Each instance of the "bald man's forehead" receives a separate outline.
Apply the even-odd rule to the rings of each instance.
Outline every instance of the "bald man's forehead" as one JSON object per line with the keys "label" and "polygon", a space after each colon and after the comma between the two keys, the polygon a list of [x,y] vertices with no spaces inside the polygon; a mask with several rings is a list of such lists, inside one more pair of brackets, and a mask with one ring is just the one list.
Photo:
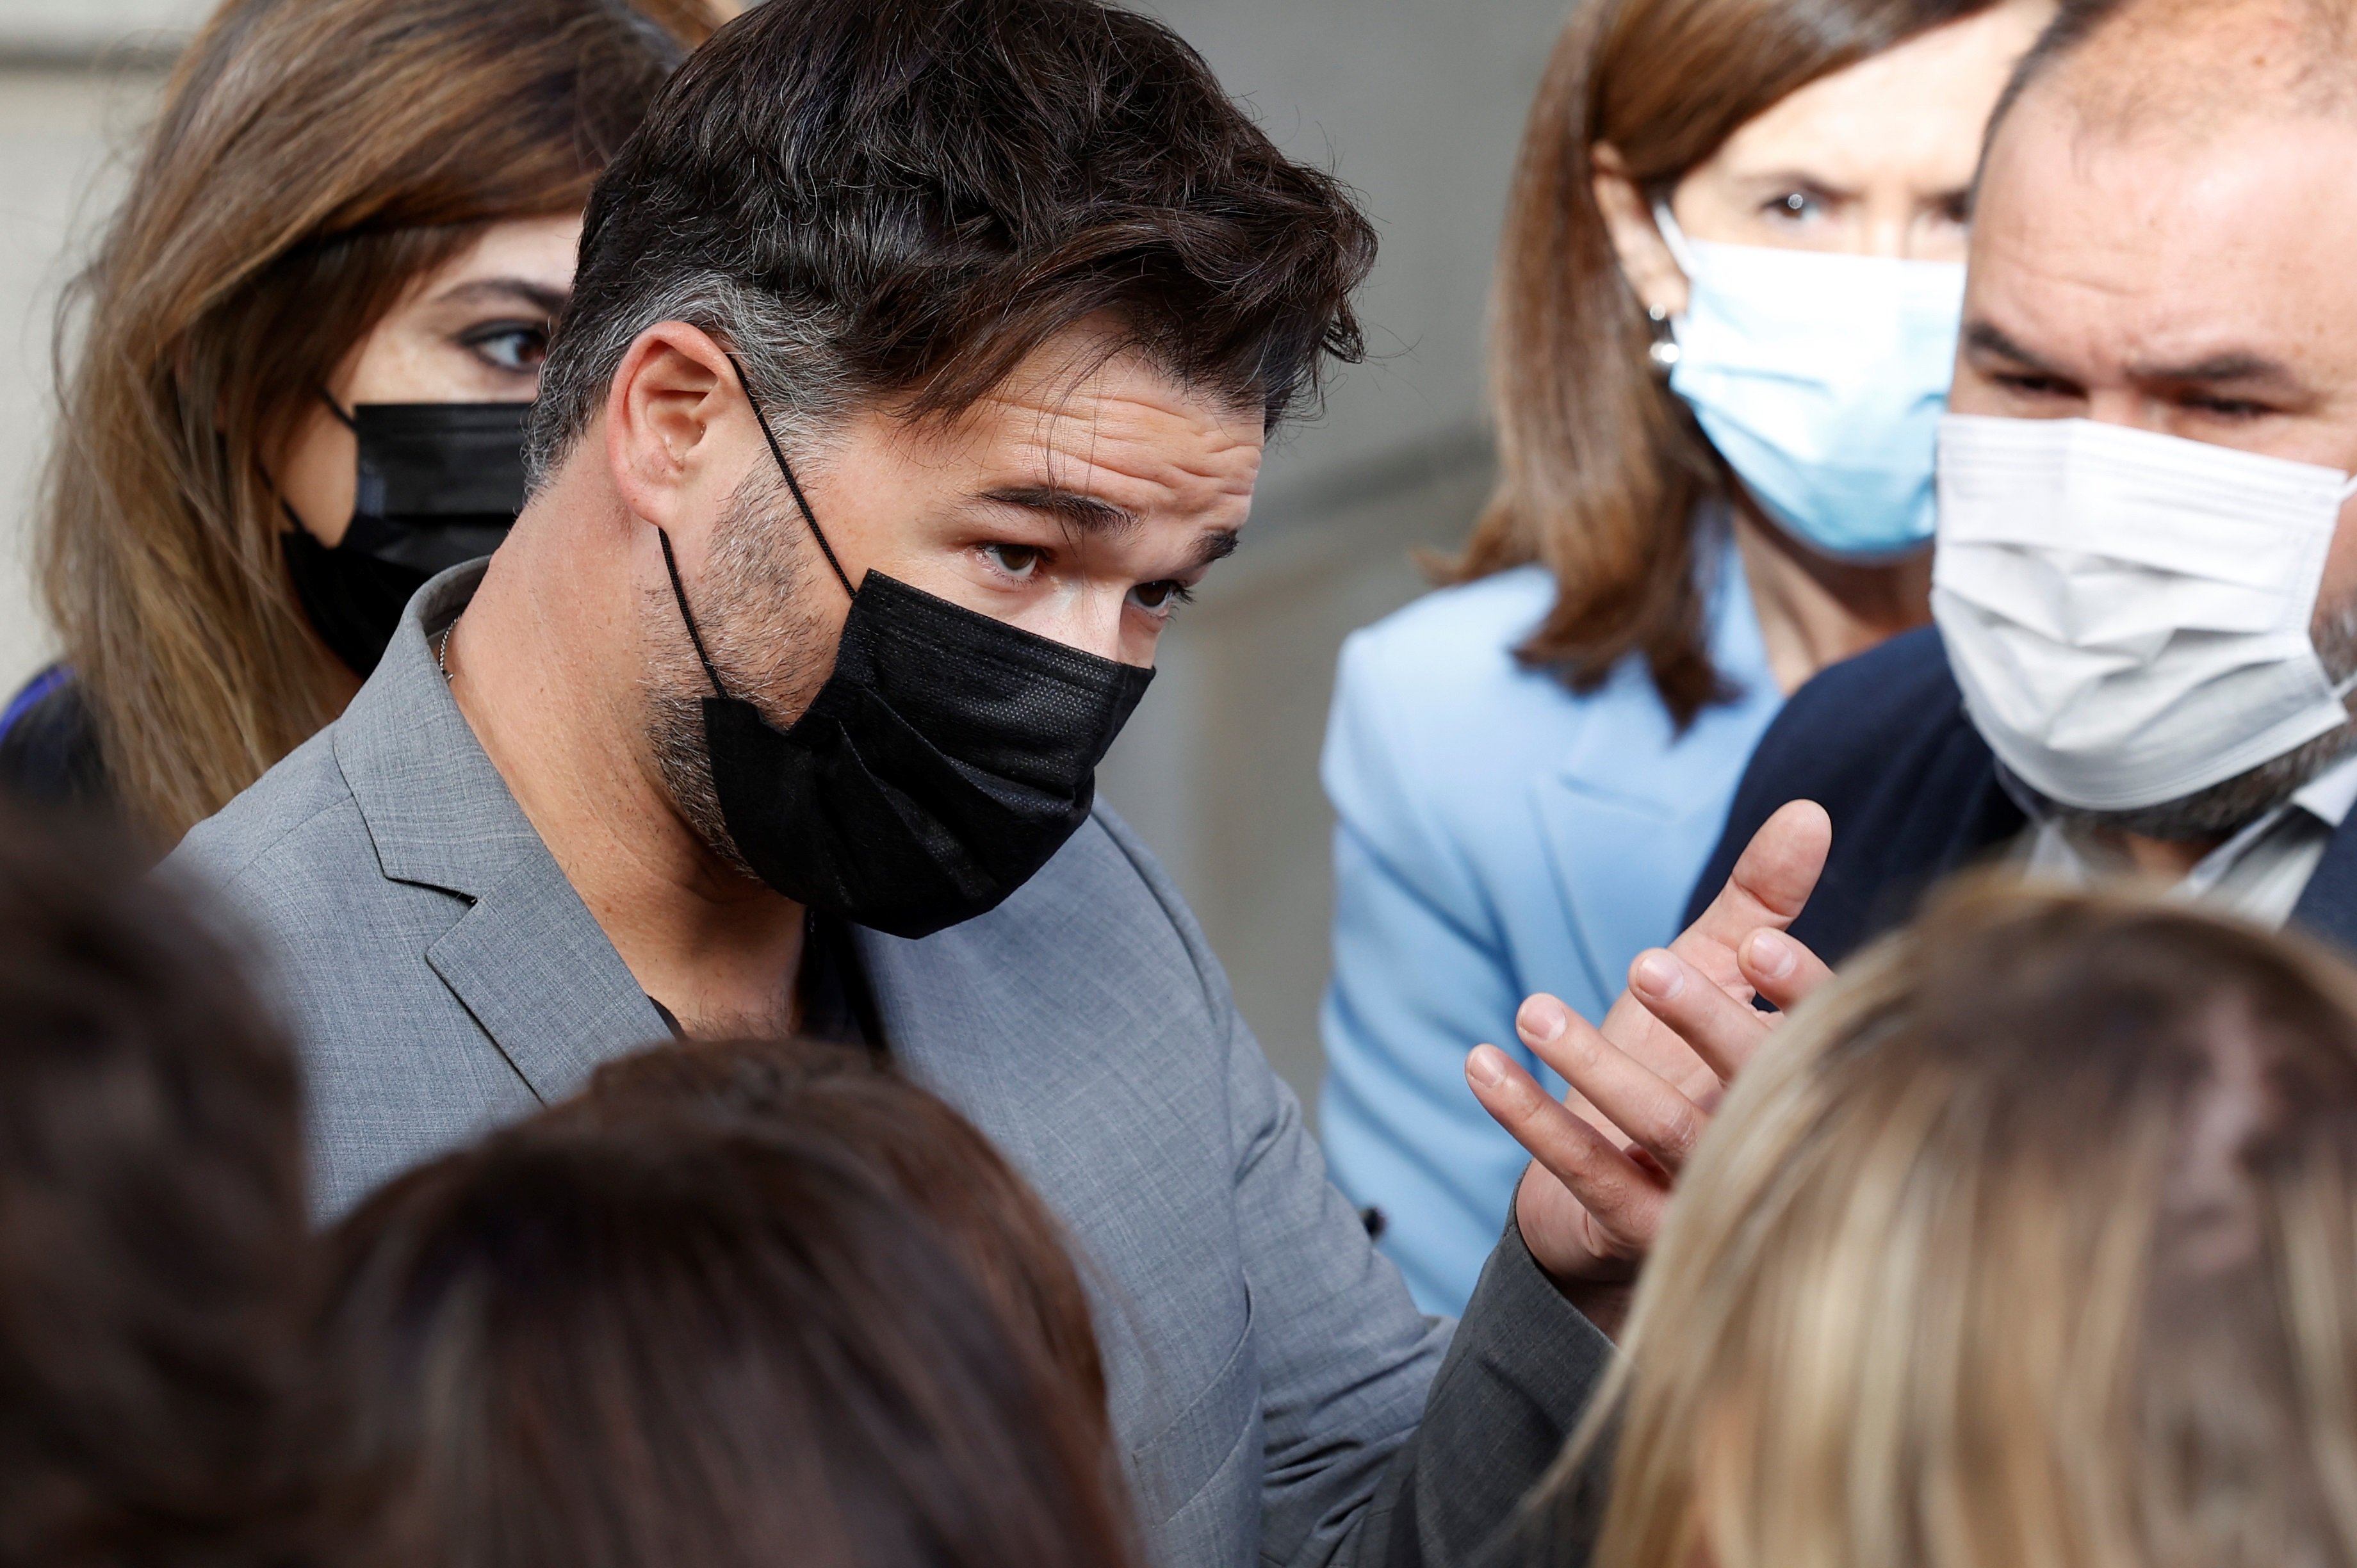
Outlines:
{"label": "bald man's forehead", "polygon": [[2344,287],[2345,258],[2357,250],[2357,118],[2306,121],[2251,115],[2207,138],[2092,131],[2065,102],[2025,99],[1987,165],[1973,240],[1969,311],[2082,381],[2097,382],[2139,365],[2191,364],[2227,355],[2255,355],[2298,369],[2319,388],[2357,388],[2357,303]]}
{"label": "bald man's forehead", "polygon": [[2352,18],[2357,0],[2126,0],[2068,53],[2044,69],[2023,94],[2066,102],[2090,134],[2207,136],[2227,123],[2257,114],[2357,116],[2357,54],[2352,51]]}

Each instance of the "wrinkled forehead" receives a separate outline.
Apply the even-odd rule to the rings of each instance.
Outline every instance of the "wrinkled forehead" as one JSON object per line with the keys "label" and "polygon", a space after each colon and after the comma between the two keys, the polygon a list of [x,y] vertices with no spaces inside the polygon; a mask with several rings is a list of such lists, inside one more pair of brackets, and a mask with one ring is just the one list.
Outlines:
{"label": "wrinkled forehead", "polygon": [[1265,446],[1264,410],[1257,401],[1243,402],[1184,379],[1142,350],[1078,332],[1050,342],[971,406],[944,419],[919,421],[907,434],[936,453],[984,467],[998,479],[1082,493],[1103,492],[1128,510],[1210,510],[1250,500]]}
{"label": "wrinkled forehead", "polygon": [[2028,93],[1999,130],[1984,169],[1975,217],[1970,307],[2020,317],[2016,326],[2103,338],[2119,350],[2167,359],[2243,337],[2233,347],[2341,362],[2357,377],[2357,293],[2347,285],[2357,226],[2357,115],[2265,108],[2206,113],[2199,124],[2092,113],[2058,81]]}

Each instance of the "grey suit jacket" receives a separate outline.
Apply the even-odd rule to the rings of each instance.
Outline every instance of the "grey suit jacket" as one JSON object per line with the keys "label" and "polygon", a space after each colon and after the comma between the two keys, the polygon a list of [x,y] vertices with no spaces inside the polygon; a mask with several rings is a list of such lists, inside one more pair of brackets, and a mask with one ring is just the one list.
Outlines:
{"label": "grey suit jacket", "polygon": [[[920,941],[857,935],[890,1048],[903,1069],[968,1114],[1024,1170],[1069,1228],[1093,1278],[1115,1423],[1151,1548],[1163,1564],[1465,1561],[1549,1461],[1609,1355],[1601,1337],[1553,1292],[1511,1230],[1451,1349],[1447,1322],[1423,1318],[1326,1173],[1293,1095],[1271,1074],[1194,922],[1166,876],[1119,821],[1102,809],[1049,866],[996,912]],[[319,1200],[340,1211],[383,1177],[574,1091],[598,1063],[668,1036],[662,1021],[508,792],[446,688],[426,637],[464,607],[480,565],[447,572],[421,591],[384,660],[344,715],[187,838],[167,865],[210,886],[250,934],[304,1054]]]}

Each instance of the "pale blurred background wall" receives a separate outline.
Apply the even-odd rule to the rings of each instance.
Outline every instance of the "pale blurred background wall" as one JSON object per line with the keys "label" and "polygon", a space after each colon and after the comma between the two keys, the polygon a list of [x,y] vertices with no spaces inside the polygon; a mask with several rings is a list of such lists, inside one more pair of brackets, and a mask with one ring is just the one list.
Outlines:
{"label": "pale blurred background wall", "polygon": [[[1167,639],[1160,676],[1106,769],[1103,790],[1172,867],[1231,973],[1243,1008],[1281,1072],[1308,1096],[1320,1073],[1316,1014],[1327,971],[1329,815],[1314,773],[1337,648],[1345,633],[1404,603],[1420,589],[1410,551],[1459,542],[1491,478],[1481,413],[1482,328],[1491,256],[1518,127],[1566,0],[1157,0],[1151,8],[1198,46],[1289,152],[1331,166],[1362,194],[1383,235],[1383,259],[1362,305],[1376,360],[1343,375],[1322,418],[1293,433],[1269,457],[1249,542]],[[24,523],[51,417],[50,323],[55,299],[114,196],[174,46],[208,7],[187,0],[0,0],[0,684],[11,690],[52,651],[28,582]]]}

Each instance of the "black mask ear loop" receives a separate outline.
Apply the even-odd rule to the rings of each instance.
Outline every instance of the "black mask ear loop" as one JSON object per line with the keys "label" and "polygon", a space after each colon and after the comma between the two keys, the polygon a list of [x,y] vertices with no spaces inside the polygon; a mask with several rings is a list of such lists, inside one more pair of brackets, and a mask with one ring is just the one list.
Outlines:
{"label": "black mask ear loop", "polygon": [[[336,419],[357,436],[358,429],[355,418],[343,408],[323,386],[315,389],[319,399]],[[298,531],[308,532],[307,527],[287,499],[281,493],[278,498],[281,510],[290,524]],[[264,467],[263,477],[275,493],[276,489],[274,479]]]}
{"label": "black mask ear loop", "polygon": [[698,658],[716,695],[726,699],[727,694],[710,659],[684,596],[683,588],[667,532],[658,527],[657,532],[667,572],[683,623]]}
{"label": "black mask ear loop", "polygon": [[848,596],[856,596],[856,591],[816,520],[792,470],[769,425],[765,413],[752,392],[740,363],[731,352],[727,359],[795,502],[829,564]]}
{"label": "black mask ear loop", "polygon": [[[768,424],[767,419],[736,356],[728,354],[728,360],[796,504],[831,568],[849,596],[856,594],[818,522]],[[728,695],[710,658],[686,599],[668,532],[658,528],[657,532],[671,585],[684,625],[700,662],[716,694],[725,700]]]}

